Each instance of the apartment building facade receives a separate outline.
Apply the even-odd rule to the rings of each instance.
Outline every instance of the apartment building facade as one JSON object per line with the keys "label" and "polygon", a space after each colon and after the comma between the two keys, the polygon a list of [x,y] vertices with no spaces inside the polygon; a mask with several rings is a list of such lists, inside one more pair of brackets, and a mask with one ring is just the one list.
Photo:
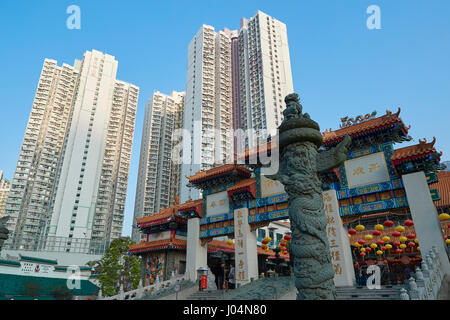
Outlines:
{"label": "apartment building facade", "polygon": [[244,131],[252,130],[255,132],[246,141],[246,146],[253,147],[265,140],[270,135],[274,133],[283,120],[284,97],[293,92],[293,85],[286,25],[280,21],[258,10],[255,16],[249,19],[242,19],[238,37],[239,85],[238,104],[234,108],[239,113],[240,125]]}
{"label": "apartment building facade", "polygon": [[179,162],[174,159],[180,155],[175,153],[180,134],[177,130],[181,129],[183,108],[185,93],[173,91],[170,95],[163,94],[156,90],[146,105],[140,155],[134,213],[134,221],[132,229],[132,239],[137,242],[141,241],[139,230],[136,226],[136,219],[146,215],[151,215],[175,204],[178,196],[179,178],[180,173]]}
{"label": "apartment building facade", "polygon": [[[45,60],[43,69],[52,71],[50,80],[66,90],[59,95],[65,99],[56,105],[54,101],[58,97],[58,91],[44,91],[46,95],[43,104],[39,85],[29,123],[35,124],[35,105],[39,107],[38,111],[46,107],[48,111],[43,113],[55,127],[52,132],[44,121],[38,122],[40,130],[37,141],[30,145],[28,143],[35,133],[27,128],[21,153],[13,182],[13,190],[7,202],[7,214],[16,216],[12,222],[7,222],[21,246],[32,246],[38,239],[49,238],[68,238],[68,245],[72,239],[103,240],[113,239],[121,236],[129,166],[139,88],[131,84],[117,80],[116,76],[118,63],[113,56],[94,50],[85,52],[82,60],[76,60],[73,67],[63,64],[66,76],[53,79],[58,69],[54,60]],[[32,161],[33,175],[19,176],[28,173],[27,167],[22,168],[22,150],[27,151]],[[29,229],[29,218],[37,219],[38,228]],[[49,84],[48,75],[43,73],[39,83]],[[40,176],[41,171],[46,175],[44,181]],[[18,183],[26,181],[24,188]]]}
{"label": "apartment building facade", "polygon": [[189,44],[186,87],[186,95],[183,119],[183,128],[191,134],[183,138],[183,161],[180,179],[180,202],[202,197],[199,191],[187,186],[188,182],[186,176],[191,176],[201,170],[207,170],[217,163],[222,163],[225,158],[229,164],[234,158],[234,153],[242,152],[249,147],[253,147],[266,141],[269,136],[276,135],[276,131],[283,119],[284,97],[293,92],[293,86],[286,25],[280,21],[258,10],[254,17],[241,20],[240,30],[225,29],[216,33],[212,26],[203,25]]}
{"label": "apartment building facade", "polygon": [[55,181],[57,168],[62,149],[78,78],[78,70],[72,66],[65,64],[58,66],[55,60],[45,59],[43,65],[21,148],[6,205],[4,214],[9,217],[7,224],[13,245],[33,246],[44,232],[46,224],[49,218],[49,207]]}
{"label": "apartment building facade", "polygon": [[189,44],[188,51],[188,62],[186,86],[186,94],[183,117],[183,129],[187,131],[183,138],[182,159],[180,181],[180,201],[183,202],[189,199],[197,199],[201,196],[198,190],[187,188],[187,176],[193,175],[200,170],[207,170],[217,163],[222,163],[225,159],[233,156],[232,127],[232,74],[231,41],[234,32],[227,29],[217,32],[211,26],[203,25]]}
{"label": "apartment building facade", "polygon": [[7,198],[9,193],[11,184],[3,175],[3,171],[1,169],[0,171],[0,218],[2,218],[4,214],[4,210],[6,205]]}

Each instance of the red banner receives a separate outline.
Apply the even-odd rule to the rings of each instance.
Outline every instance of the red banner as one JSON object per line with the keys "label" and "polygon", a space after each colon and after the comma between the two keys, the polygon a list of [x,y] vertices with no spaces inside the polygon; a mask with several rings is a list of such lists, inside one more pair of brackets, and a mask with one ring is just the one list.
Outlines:
{"label": "red banner", "polygon": [[206,277],[205,275],[201,277],[201,287],[202,289],[206,289],[207,287],[207,275]]}

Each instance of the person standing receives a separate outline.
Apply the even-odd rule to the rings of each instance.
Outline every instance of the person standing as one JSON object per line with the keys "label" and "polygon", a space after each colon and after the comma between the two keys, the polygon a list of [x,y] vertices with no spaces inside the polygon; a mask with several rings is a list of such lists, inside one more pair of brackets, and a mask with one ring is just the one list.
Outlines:
{"label": "person standing", "polygon": [[230,271],[228,276],[229,280],[229,289],[235,289],[235,285],[236,281],[235,276],[235,270],[234,265],[235,264],[231,263]]}
{"label": "person standing", "polygon": [[223,289],[223,285],[225,277],[225,266],[223,262],[221,262],[218,268],[218,285],[219,283],[218,289],[221,290]]}

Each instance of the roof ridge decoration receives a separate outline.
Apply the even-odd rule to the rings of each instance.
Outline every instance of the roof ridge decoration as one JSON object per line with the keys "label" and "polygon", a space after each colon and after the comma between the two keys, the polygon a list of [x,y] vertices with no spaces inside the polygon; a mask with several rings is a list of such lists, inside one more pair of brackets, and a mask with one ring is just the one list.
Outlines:
{"label": "roof ridge decoration", "polygon": [[[423,145],[426,144],[427,144],[427,143],[427,139],[425,137],[423,140],[419,139],[419,144]],[[430,143],[432,148],[433,147],[436,141],[436,137],[434,136],[432,141],[428,143],[429,145]]]}
{"label": "roof ridge decoration", "polygon": [[[368,115],[367,119],[363,118],[356,121],[354,118],[350,123],[348,117],[340,119],[346,124],[335,130],[328,129],[322,132],[323,138],[323,145],[327,146],[336,144],[343,139],[344,135],[349,135],[352,137],[358,137],[382,128],[391,128],[396,130],[400,128],[402,130],[398,134],[400,135],[395,142],[410,141],[410,137],[406,136],[410,127],[406,127],[399,116],[402,108],[398,107],[398,111],[394,114],[391,110],[386,110],[386,114],[378,117],[375,117],[374,113]],[[363,120],[365,121],[358,121]]]}
{"label": "roof ridge decoration", "polygon": [[365,116],[359,115],[357,117],[353,118],[345,117],[341,118],[341,122],[340,128],[348,127],[349,126],[366,121],[371,119],[375,117],[377,113],[378,112],[374,111],[370,114],[366,114]]}

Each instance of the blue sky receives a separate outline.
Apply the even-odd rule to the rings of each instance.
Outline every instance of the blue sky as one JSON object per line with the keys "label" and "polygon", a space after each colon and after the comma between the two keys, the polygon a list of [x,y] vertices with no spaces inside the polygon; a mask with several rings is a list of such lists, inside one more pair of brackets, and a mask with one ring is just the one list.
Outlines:
{"label": "blue sky", "polygon": [[[12,179],[44,57],[71,64],[76,59],[80,59],[85,51],[94,49],[113,55],[119,61],[118,79],[138,85],[140,90],[123,234],[130,235],[136,185],[139,153],[145,102],[156,89],[164,93],[185,90],[188,44],[202,24],[212,25],[218,30],[223,28],[238,29],[241,17],[252,17],[258,9],[287,24],[294,88],[300,96],[305,111],[320,124],[322,130],[329,128],[337,129],[342,116],[355,116],[376,110],[380,116],[388,109],[394,111],[402,107],[401,117],[406,125],[411,125],[410,134],[416,144],[419,138],[437,138],[436,148],[444,153],[443,160],[450,160],[450,142],[448,138],[450,119],[450,1],[358,0],[335,1],[327,0],[301,1],[266,0],[151,1],[102,1],[61,0],[50,1],[0,0],[0,168],[8,179]],[[81,30],[66,29],[66,8],[73,3],[81,8]],[[378,5],[381,10],[381,30],[369,30],[366,26],[366,8],[371,5]]]}

